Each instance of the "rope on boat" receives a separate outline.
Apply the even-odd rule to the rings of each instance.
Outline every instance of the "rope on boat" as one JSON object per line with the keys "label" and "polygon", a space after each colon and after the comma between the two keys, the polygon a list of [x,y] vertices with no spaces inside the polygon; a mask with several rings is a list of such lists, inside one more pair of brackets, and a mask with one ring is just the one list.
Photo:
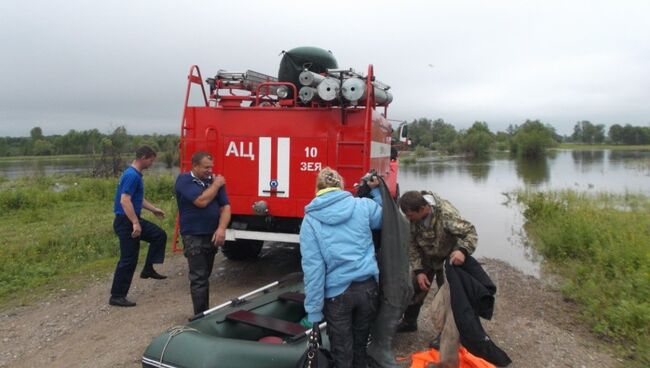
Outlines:
{"label": "rope on boat", "polygon": [[191,332],[189,331],[199,332],[198,330],[185,326],[175,326],[168,329],[168,331],[169,335],[166,342],[165,343],[162,350],[159,362],[159,366],[162,367],[163,365],[163,358],[167,347],[170,342],[171,342],[172,338],[184,332]]}

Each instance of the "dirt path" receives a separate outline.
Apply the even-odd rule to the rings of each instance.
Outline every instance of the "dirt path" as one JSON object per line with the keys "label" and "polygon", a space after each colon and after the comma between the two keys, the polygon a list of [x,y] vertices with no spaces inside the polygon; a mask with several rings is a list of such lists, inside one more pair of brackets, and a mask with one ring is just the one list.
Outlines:
{"label": "dirt path", "polygon": [[[183,324],[191,314],[191,307],[185,259],[179,254],[169,257],[159,271],[169,276],[166,280],[159,281],[135,279],[129,296],[139,304],[134,308],[117,308],[108,306],[107,302],[111,276],[80,291],[72,292],[65,291],[31,306],[0,312],[0,367],[139,367],[142,353],[152,338],[171,326]],[[575,318],[574,306],[536,279],[524,275],[505,264],[498,261],[482,259],[486,269],[498,287],[497,303],[493,320],[483,322],[486,329],[494,341],[508,353],[513,361],[512,367],[615,367],[621,363],[605,352],[601,341],[593,337]],[[211,282],[212,304],[216,305],[258,287],[278,279],[283,275],[300,269],[297,251],[291,247],[276,247],[265,249],[262,258],[255,262],[238,263],[224,260],[219,254]],[[424,308],[419,332],[397,335],[396,352],[403,355],[425,348],[433,336],[428,332],[430,311]]]}

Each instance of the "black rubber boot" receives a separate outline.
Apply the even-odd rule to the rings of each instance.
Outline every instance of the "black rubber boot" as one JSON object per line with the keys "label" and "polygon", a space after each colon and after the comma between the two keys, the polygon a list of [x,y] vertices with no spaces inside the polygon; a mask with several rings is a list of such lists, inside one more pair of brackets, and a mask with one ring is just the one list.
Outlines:
{"label": "black rubber boot", "polygon": [[394,307],[386,303],[382,303],[379,310],[376,320],[371,331],[371,342],[367,349],[367,354],[369,358],[369,367],[376,368],[401,368],[396,362],[394,354],[392,350],[392,342],[394,338],[401,315],[402,317],[403,308]]}
{"label": "black rubber boot", "polygon": [[402,319],[397,327],[397,333],[415,332],[418,328],[417,325],[417,321],[420,311],[422,304],[413,304],[408,306],[404,312]]}
{"label": "black rubber boot", "polygon": [[194,314],[197,315],[209,309],[209,296],[204,293],[191,293],[192,302],[193,304]]}

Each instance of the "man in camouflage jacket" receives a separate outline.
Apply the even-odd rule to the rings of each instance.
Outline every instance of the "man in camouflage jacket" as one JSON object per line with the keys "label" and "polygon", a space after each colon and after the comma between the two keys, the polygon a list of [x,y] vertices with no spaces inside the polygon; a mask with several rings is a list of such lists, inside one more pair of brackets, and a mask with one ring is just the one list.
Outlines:
{"label": "man in camouflage jacket", "polygon": [[410,221],[411,241],[409,252],[410,264],[413,275],[413,284],[415,292],[412,302],[407,308],[397,330],[399,332],[411,332],[417,330],[417,320],[421,307],[435,275],[437,285],[439,289],[444,282],[443,265],[445,258],[449,256],[452,264],[457,265],[463,265],[466,256],[471,254],[475,251],[477,242],[477,234],[474,226],[468,221],[461,217],[457,209],[448,201],[431,192],[425,191],[410,191],[403,194],[400,198],[400,207],[406,217]]}

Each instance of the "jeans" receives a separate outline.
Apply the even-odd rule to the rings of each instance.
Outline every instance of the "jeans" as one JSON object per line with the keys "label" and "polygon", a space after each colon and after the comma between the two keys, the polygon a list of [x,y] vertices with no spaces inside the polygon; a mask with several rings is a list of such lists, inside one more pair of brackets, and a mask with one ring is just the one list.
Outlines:
{"label": "jeans", "polygon": [[116,215],[113,225],[114,231],[119,238],[120,246],[120,258],[117,264],[115,272],[111,291],[111,295],[115,297],[125,297],[129,290],[138,260],[141,239],[149,243],[149,248],[147,253],[146,264],[158,264],[163,263],[165,255],[165,249],[167,237],[166,233],[157,225],[143,219],[139,220],[142,230],[140,237],[136,238],[131,237],[133,226],[130,220],[124,215]]}
{"label": "jeans", "polygon": [[182,239],[184,247],[184,254],[187,259],[189,268],[188,276],[190,283],[190,291],[195,315],[209,309],[209,278],[211,274],[217,249],[211,242],[212,235],[183,235]]}
{"label": "jeans", "polygon": [[376,316],[379,302],[378,289],[375,279],[372,277],[367,280],[360,282],[353,282],[342,294],[332,298],[325,298],[324,312],[330,341],[330,346],[335,368],[345,368],[349,367],[366,368],[367,364],[366,347],[368,343],[370,328]]}

